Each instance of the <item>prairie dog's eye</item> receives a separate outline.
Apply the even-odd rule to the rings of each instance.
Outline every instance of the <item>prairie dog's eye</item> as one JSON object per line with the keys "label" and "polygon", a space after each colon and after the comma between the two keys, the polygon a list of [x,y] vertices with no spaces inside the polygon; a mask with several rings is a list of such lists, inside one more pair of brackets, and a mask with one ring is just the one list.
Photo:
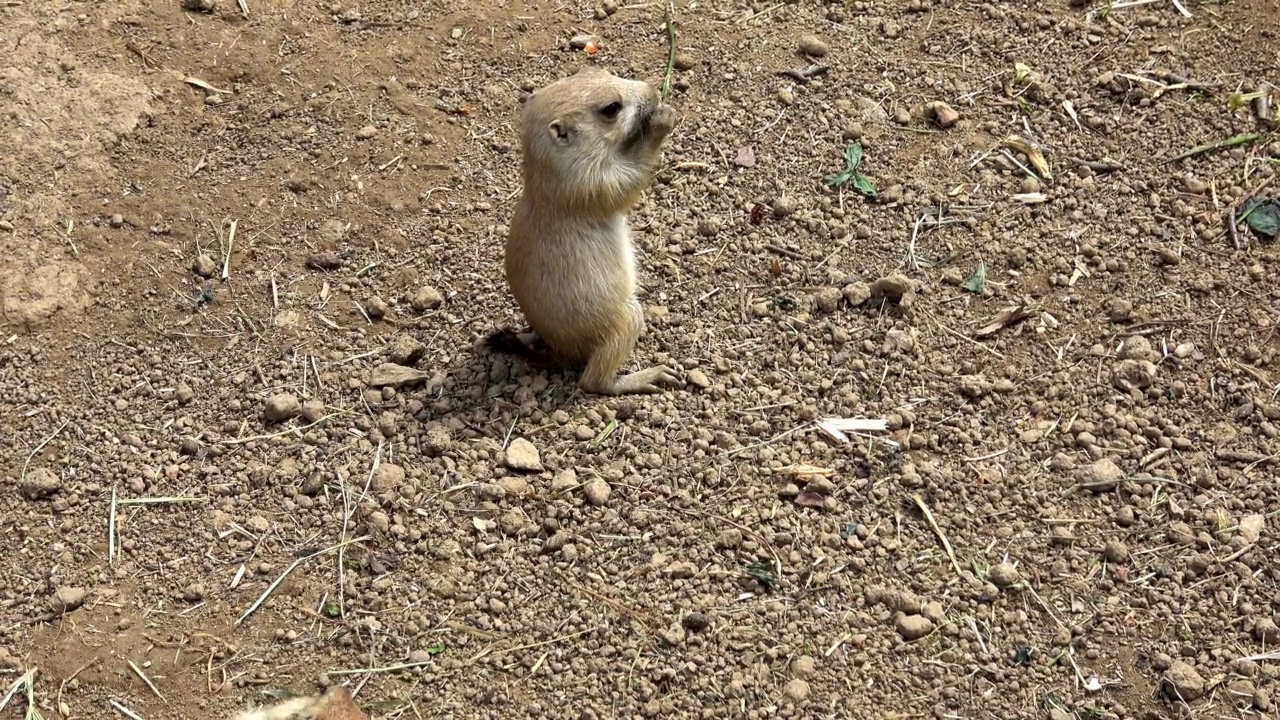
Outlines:
{"label": "prairie dog's eye", "polygon": [[603,107],[599,111],[602,116],[607,119],[615,119],[621,111],[623,107],[622,102],[615,101]]}

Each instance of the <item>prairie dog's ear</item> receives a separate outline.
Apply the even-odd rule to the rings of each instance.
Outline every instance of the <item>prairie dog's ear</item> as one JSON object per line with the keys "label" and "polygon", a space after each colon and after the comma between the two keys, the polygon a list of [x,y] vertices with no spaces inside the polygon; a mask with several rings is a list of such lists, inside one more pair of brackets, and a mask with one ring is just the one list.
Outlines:
{"label": "prairie dog's ear", "polygon": [[566,146],[572,143],[574,136],[574,130],[568,123],[561,119],[555,119],[548,124],[548,132],[554,142],[562,146]]}

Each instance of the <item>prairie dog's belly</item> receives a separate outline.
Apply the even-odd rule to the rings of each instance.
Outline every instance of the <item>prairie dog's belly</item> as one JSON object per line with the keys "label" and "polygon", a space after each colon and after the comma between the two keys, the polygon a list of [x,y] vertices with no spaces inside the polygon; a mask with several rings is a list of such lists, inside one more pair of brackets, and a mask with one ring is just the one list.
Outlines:
{"label": "prairie dog's belly", "polygon": [[531,327],[554,349],[572,359],[585,360],[625,317],[634,301],[635,285],[635,261],[625,217],[619,216],[588,225],[562,225],[543,228],[517,227],[508,256],[508,275],[512,290]]}

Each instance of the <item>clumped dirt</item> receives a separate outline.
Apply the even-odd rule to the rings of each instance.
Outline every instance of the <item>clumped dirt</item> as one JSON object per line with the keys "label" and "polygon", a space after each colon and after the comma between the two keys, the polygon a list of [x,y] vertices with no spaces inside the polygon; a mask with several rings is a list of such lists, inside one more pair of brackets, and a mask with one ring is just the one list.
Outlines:
{"label": "clumped dirt", "polygon": [[[632,364],[679,367],[688,386],[657,397],[601,398],[577,393],[572,374],[549,374],[471,349],[480,334],[520,320],[501,279],[501,238],[519,184],[516,124],[522,96],[585,62],[662,83],[669,43],[661,3],[329,2],[182,2],[0,2],[0,385],[3,560],[0,570],[0,691],[32,672],[34,702],[44,717],[218,718],[278,696],[345,683],[376,717],[1274,718],[1280,669],[1277,459],[1280,455],[1277,248],[1223,220],[1251,192],[1276,193],[1280,143],[1239,94],[1280,80],[1271,2],[1149,3],[1008,2],[677,3],[672,103],[683,113],[656,181],[632,216],[650,327]],[[836,439],[819,422],[858,417],[884,420],[887,428]],[[854,140],[862,146],[861,176],[832,187]],[[1031,155],[1004,143],[1015,134],[1043,150],[1048,178]],[[0,716],[24,717],[27,695],[19,689]],[[1176,159],[1194,147],[1243,135],[1247,140]]]}

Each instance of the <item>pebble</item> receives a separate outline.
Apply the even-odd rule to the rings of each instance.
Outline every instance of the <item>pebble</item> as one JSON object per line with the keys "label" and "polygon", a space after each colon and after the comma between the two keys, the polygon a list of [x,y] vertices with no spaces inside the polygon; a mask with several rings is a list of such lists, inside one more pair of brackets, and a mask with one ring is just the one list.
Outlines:
{"label": "pebble", "polygon": [[905,126],[911,124],[911,116],[910,112],[906,107],[898,106],[893,110],[893,118],[895,123]]}
{"label": "pebble", "polygon": [[687,375],[687,379],[690,384],[700,389],[707,389],[712,384],[705,372],[696,369],[690,371]]}
{"label": "pebble", "polygon": [[1280,641],[1280,627],[1270,618],[1262,618],[1255,623],[1252,630],[1253,637],[1258,641],[1267,645],[1274,645]]}
{"label": "pebble", "polygon": [[1001,562],[990,569],[990,580],[999,587],[1004,588],[1009,587],[1018,583],[1020,578],[1018,570],[1012,563],[1006,562]]}
{"label": "pebble", "polygon": [[190,584],[182,590],[182,596],[184,601],[194,603],[199,602],[203,600],[205,596],[205,589],[200,583]]}
{"label": "pebble", "polygon": [[580,34],[573,36],[570,40],[570,47],[574,49],[581,50],[585,49],[589,43],[599,44],[599,40],[596,36],[589,34]]}
{"label": "pebble", "polygon": [[394,363],[383,363],[373,370],[367,384],[371,387],[400,387],[420,382],[430,377],[430,373]]}
{"label": "pebble", "polygon": [[377,320],[385,317],[390,311],[388,304],[380,297],[375,295],[367,300],[364,305],[365,312],[373,319]]}
{"label": "pebble", "polygon": [[1204,695],[1206,688],[1206,683],[1204,679],[1192,665],[1182,660],[1175,660],[1167,670],[1163,673],[1161,685],[1165,692],[1173,698],[1188,702],[1195,701]]}
{"label": "pebble", "polygon": [[406,479],[406,472],[401,465],[390,463],[381,463],[373,473],[371,485],[375,491],[384,491],[394,489],[405,483]]}
{"label": "pebble", "polygon": [[1238,525],[1240,537],[1247,543],[1251,544],[1257,542],[1260,538],[1265,525],[1265,516],[1260,514],[1252,514],[1244,517],[1239,521]]}
{"label": "pebble", "polygon": [[900,636],[909,641],[917,640],[924,637],[933,631],[935,625],[929,619],[920,615],[910,614],[900,614],[896,622],[896,629]]}
{"label": "pebble", "polygon": [[773,215],[777,218],[781,219],[790,216],[795,212],[796,208],[794,200],[788,197],[778,197],[771,204]]}
{"label": "pebble", "polygon": [[358,139],[370,139],[376,136],[378,131],[373,125],[366,125],[357,130],[355,134]]}
{"label": "pebble", "polygon": [[206,254],[201,254],[194,259],[192,266],[192,272],[197,275],[204,278],[210,278],[218,272],[218,266],[215,260],[210,256]]}
{"label": "pebble", "polygon": [[808,678],[813,676],[816,671],[816,662],[813,657],[805,655],[796,657],[792,661],[790,667],[792,674],[799,678]]}
{"label": "pebble", "polygon": [[301,414],[305,421],[309,423],[315,423],[324,415],[325,407],[324,402],[317,399],[312,399],[302,403]]}
{"label": "pebble", "polygon": [[790,701],[799,703],[807,700],[811,692],[809,682],[797,678],[787,682],[783,689],[784,696]]}
{"label": "pebble", "polygon": [[816,35],[806,35],[799,40],[798,46],[798,50],[803,54],[818,58],[825,57],[829,51],[829,46]]}
{"label": "pebble", "polygon": [[194,398],[194,393],[190,386],[185,383],[179,383],[175,390],[175,398],[180,405],[185,405],[191,402]]}
{"label": "pebble", "polygon": [[927,117],[935,121],[940,128],[945,129],[952,127],[960,120],[960,113],[946,103],[939,101],[934,101],[927,104],[925,109]]}
{"label": "pebble", "polygon": [[693,577],[697,572],[697,568],[693,563],[685,561],[672,561],[663,571],[673,579],[688,579]]}
{"label": "pebble", "polygon": [[594,506],[599,507],[604,506],[609,500],[611,493],[611,487],[605,480],[597,478],[585,484],[583,488],[584,495],[589,503]]}
{"label": "pebble", "polygon": [[515,438],[509,444],[505,453],[505,464],[508,468],[519,471],[532,472],[541,472],[543,468],[538,449],[528,440],[524,438]]}
{"label": "pebble", "polygon": [[497,484],[503,489],[505,495],[511,497],[522,497],[528,495],[531,491],[532,487],[530,483],[526,478],[519,476],[508,476],[498,480]]}
{"label": "pebble", "polygon": [[1102,458],[1078,470],[1077,478],[1080,483],[1088,486],[1092,492],[1107,492],[1114,489],[1117,484],[1124,478],[1124,473],[1110,458]]}
{"label": "pebble", "polygon": [[87,592],[84,588],[64,586],[58,588],[48,599],[49,608],[56,614],[62,614],[73,611],[82,606],[86,598]]}
{"label": "pebble", "polygon": [[61,480],[58,474],[46,468],[37,468],[30,471],[22,480],[20,484],[21,490],[24,496],[32,500],[40,499],[56,493],[61,487]]}
{"label": "pebble", "polygon": [[710,623],[708,616],[700,612],[692,612],[685,616],[682,623],[686,630],[693,632],[700,632],[706,629]]}
{"label": "pebble", "polygon": [[1107,561],[1116,564],[1122,564],[1128,561],[1129,555],[1129,551],[1126,545],[1121,541],[1117,539],[1110,539],[1105,542],[1103,549],[1103,554]]}
{"label": "pebble", "polygon": [[395,338],[388,349],[388,360],[395,364],[405,366],[414,366],[425,354],[426,346],[411,335],[403,334]]}
{"label": "pebble", "polygon": [[341,267],[343,261],[341,257],[336,251],[330,250],[312,254],[306,258],[305,265],[309,268],[319,270],[332,270]]}
{"label": "pebble", "polygon": [[683,71],[687,71],[693,69],[695,66],[695,61],[690,55],[679,53],[674,57],[673,66],[676,70]]}
{"label": "pebble", "polygon": [[412,308],[418,312],[423,312],[439,308],[443,303],[443,297],[439,291],[435,288],[430,286],[422,286],[414,295],[410,302]]}
{"label": "pebble", "polygon": [[282,422],[294,418],[301,414],[302,408],[300,401],[294,395],[287,393],[280,393],[268,399],[265,406],[264,415],[268,422]]}

